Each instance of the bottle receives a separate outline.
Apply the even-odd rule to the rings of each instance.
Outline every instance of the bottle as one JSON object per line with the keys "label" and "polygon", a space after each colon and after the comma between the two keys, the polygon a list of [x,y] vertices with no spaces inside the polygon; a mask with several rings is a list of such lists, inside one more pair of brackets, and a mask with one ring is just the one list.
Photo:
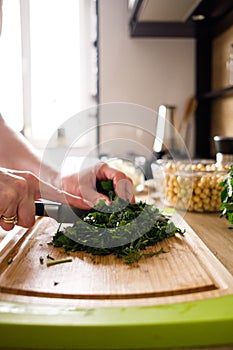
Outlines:
{"label": "bottle", "polygon": [[160,105],[158,110],[156,130],[155,133],[155,138],[153,146],[153,151],[154,155],[157,159],[164,158],[170,158],[170,152],[175,150],[176,145],[175,138],[175,129],[174,124],[175,126],[176,110],[176,106],[168,105]]}

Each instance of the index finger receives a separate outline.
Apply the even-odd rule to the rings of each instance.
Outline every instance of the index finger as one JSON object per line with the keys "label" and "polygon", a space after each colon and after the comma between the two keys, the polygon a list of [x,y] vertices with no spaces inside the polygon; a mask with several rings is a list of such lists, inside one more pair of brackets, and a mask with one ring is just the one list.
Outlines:
{"label": "index finger", "polygon": [[43,181],[40,181],[40,192],[42,196],[42,198],[54,201],[55,202],[63,203],[72,206],[82,209],[88,210],[89,209],[93,206],[90,202],[81,197],[73,195],[65,191],[59,189]]}

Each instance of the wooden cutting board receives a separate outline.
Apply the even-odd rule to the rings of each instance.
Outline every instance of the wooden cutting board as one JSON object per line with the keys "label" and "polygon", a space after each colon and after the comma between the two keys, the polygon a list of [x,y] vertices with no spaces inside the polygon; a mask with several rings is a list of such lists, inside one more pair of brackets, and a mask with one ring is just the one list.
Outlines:
{"label": "wooden cutting board", "polygon": [[81,252],[76,252],[68,255],[73,261],[48,267],[46,263],[52,258],[57,259],[68,258],[63,248],[54,248],[51,244],[52,237],[56,230],[58,225],[52,218],[38,218],[33,228],[28,230],[18,227],[12,232],[8,234],[0,244],[0,300],[13,301],[25,301],[38,303],[63,304],[79,305],[83,307],[108,306],[154,305],[209,298],[233,293],[233,277],[209,250],[206,246],[184,220],[178,218],[179,226],[187,230],[183,237],[178,234],[174,237],[165,240],[150,248],[149,252],[163,248],[166,253],[142,259],[136,264],[128,265],[122,260],[112,255],[106,256],[95,256]]}

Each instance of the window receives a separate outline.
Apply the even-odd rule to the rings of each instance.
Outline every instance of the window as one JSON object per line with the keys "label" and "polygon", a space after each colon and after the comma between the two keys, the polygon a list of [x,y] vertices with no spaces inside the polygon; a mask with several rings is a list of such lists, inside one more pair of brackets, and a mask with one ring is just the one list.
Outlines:
{"label": "window", "polygon": [[[96,39],[95,0],[4,0],[3,5],[3,28],[0,43],[0,78],[1,113],[11,126],[18,130],[22,130],[27,138],[38,147],[46,146],[47,141],[59,128],[65,121],[89,106],[93,106],[96,102],[96,82],[97,68],[95,49],[93,43]],[[90,125],[90,120],[84,117],[80,126],[83,130]],[[96,125],[96,120],[92,114],[91,124]]]}
{"label": "window", "polygon": [[20,10],[19,1],[12,0],[8,1],[4,0],[3,3],[3,15],[2,32],[0,40],[0,112],[12,127],[16,130],[23,130],[23,114],[22,91],[22,69],[21,46],[20,16]]}

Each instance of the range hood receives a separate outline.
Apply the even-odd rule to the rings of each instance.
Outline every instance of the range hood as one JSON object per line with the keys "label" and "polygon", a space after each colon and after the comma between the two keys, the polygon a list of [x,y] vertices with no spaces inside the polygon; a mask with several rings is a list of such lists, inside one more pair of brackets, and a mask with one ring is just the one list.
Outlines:
{"label": "range hood", "polygon": [[196,38],[203,33],[213,37],[222,32],[232,25],[233,9],[233,0],[222,1],[216,0],[132,0],[128,0],[130,12],[130,33],[131,37],[183,37]]}
{"label": "range hood", "polygon": [[199,4],[201,0],[147,0],[143,1],[138,13],[138,21],[148,21],[153,22],[151,21],[162,22],[185,22],[193,12],[194,10]]}

